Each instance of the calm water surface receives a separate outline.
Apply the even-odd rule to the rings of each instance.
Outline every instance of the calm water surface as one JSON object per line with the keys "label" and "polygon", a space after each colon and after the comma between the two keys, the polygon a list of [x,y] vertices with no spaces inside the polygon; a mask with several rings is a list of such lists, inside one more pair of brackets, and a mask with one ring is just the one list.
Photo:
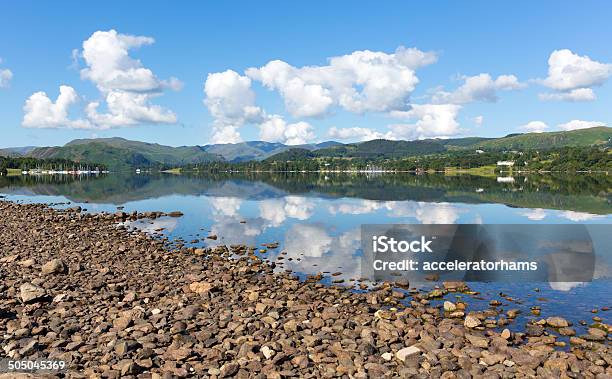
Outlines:
{"label": "calm water surface", "polygon": [[[360,225],[377,223],[494,223],[498,224],[557,223],[612,224],[612,179],[606,175],[537,176],[505,178],[496,177],[390,174],[262,174],[225,174],[200,176],[143,174],[139,175],[111,174],[99,178],[39,177],[0,177],[0,193],[14,201],[54,203],[71,202],[93,212],[104,211],[115,212],[119,206],[125,211],[181,211],[185,216],[178,218],[164,218],[139,222],[138,227],[153,232],[161,228],[167,237],[186,241],[199,240],[195,245],[280,243],[280,247],[265,254],[272,260],[283,250],[287,253],[283,268],[290,269],[301,275],[342,272],[341,279],[361,278]],[[609,235],[601,237],[597,258],[597,279],[590,283],[471,283],[469,287],[480,292],[479,296],[464,296],[474,309],[485,309],[492,298],[502,300],[504,309],[521,308],[524,312],[511,328],[518,329],[530,316],[529,307],[541,306],[542,316],[561,315],[575,322],[582,320],[592,323],[592,310],[612,306],[612,259],[612,226]],[[500,293],[519,299],[521,303],[510,303],[500,297]],[[609,312],[599,311],[597,315],[610,323]],[[218,241],[206,240],[209,234],[218,235]]]}

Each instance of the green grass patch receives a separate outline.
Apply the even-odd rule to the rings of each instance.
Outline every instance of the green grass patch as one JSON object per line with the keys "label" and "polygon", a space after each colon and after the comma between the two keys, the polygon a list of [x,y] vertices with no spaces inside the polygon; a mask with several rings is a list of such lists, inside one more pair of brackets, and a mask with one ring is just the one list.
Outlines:
{"label": "green grass patch", "polygon": [[488,165],[484,166],[471,168],[468,168],[446,167],[444,171],[447,176],[451,175],[462,174],[467,174],[480,176],[491,177],[496,177],[497,175],[495,171],[496,169],[496,165]]}
{"label": "green grass patch", "polygon": [[13,176],[22,175],[22,171],[23,170],[19,169],[8,168],[7,171],[7,176]]}
{"label": "green grass patch", "polygon": [[163,173],[177,174],[181,174],[182,172],[182,168],[174,168],[170,169],[160,171]]}

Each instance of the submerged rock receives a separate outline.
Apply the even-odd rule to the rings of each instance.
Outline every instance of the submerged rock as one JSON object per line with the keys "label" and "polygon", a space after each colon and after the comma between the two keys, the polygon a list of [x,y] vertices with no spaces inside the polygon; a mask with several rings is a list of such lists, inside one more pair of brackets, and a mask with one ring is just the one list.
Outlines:
{"label": "submerged rock", "polygon": [[546,324],[549,326],[556,328],[561,328],[568,327],[569,325],[568,321],[566,319],[559,317],[548,317],[546,320]]}

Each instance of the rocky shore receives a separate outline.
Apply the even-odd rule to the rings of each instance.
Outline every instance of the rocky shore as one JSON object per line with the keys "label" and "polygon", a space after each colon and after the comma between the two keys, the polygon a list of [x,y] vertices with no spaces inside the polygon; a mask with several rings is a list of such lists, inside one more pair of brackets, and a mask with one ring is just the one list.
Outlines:
{"label": "rocky shore", "polygon": [[[467,304],[447,302],[436,306],[427,295],[412,293],[384,284],[367,293],[356,293],[345,288],[321,285],[316,277],[302,283],[289,273],[279,273],[255,254],[256,247],[233,246],[202,249],[172,247],[165,241],[118,226],[117,221],[146,215],[85,214],[79,208],[60,211],[41,205],[26,205],[0,201],[0,357],[15,360],[47,358],[67,362],[68,370],[55,376],[104,378],[127,377],[149,378],[172,377],[304,377],[309,378],[332,377],[500,378],[523,377],[612,378],[612,356],[608,343],[610,326],[600,322],[580,337],[566,320],[552,316],[527,326],[524,333],[513,333],[502,326],[514,317],[512,312],[487,311],[473,312]],[[431,296],[461,290],[457,284],[448,283]],[[569,349],[561,351],[560,335],[571,336]]]}

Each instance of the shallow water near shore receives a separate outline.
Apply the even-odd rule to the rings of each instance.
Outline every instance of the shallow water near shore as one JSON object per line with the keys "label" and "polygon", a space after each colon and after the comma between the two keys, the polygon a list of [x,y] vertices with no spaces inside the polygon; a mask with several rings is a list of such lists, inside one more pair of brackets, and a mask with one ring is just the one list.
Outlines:
{"label": "shallow water near shore", "polygon": [[[140,211],[181,211],[183,216],[141,220],[131,225],[155,233],[159,233],[184,246],[212,246],[220,244],[243,244],[259,246],[263,243],[279,242],[279,246],[262,254],[284,269],[290,269],[302,277],[321,272],[326,273],[323,283],[361,278],[360,225],[365,224],[410,223],[427,224],[483,223],[504,224],[558,223],[612,224],[611,178],[607,175],[539,176],[498,178],[494,177],[392,174],[379,175],[369,174],[245,174],[235,173],[197,176],[162,174],[112,174],[100,177],[17,176],[0,178],[0,193],[12,201],[56,204],[60,207],[80,206],[90,212]],[[558,315],[571,321],[580,329],[579,321],[591,324],[593,315],[610,323],[609,313],[600,308],[611,307],[612,289],[610,280],[612,261],[609,239],[604,239],[605,249],[597,253],[597,280],[590,283],[469,283],[471,289],[481,294],[459,296],[473,308],[487,309],[491,300],[501,300],[503,310],[519,308],[522,312],[510,328],[517,329],[530,319]],[[542,309],[539,317],[529,312],[534,306]],[[448,294],[445,299],[456,301],[456,294]],[[212,235],[217,236],[216,240],[205,238]],[[431,289],[431,284],[420,289]]]}

